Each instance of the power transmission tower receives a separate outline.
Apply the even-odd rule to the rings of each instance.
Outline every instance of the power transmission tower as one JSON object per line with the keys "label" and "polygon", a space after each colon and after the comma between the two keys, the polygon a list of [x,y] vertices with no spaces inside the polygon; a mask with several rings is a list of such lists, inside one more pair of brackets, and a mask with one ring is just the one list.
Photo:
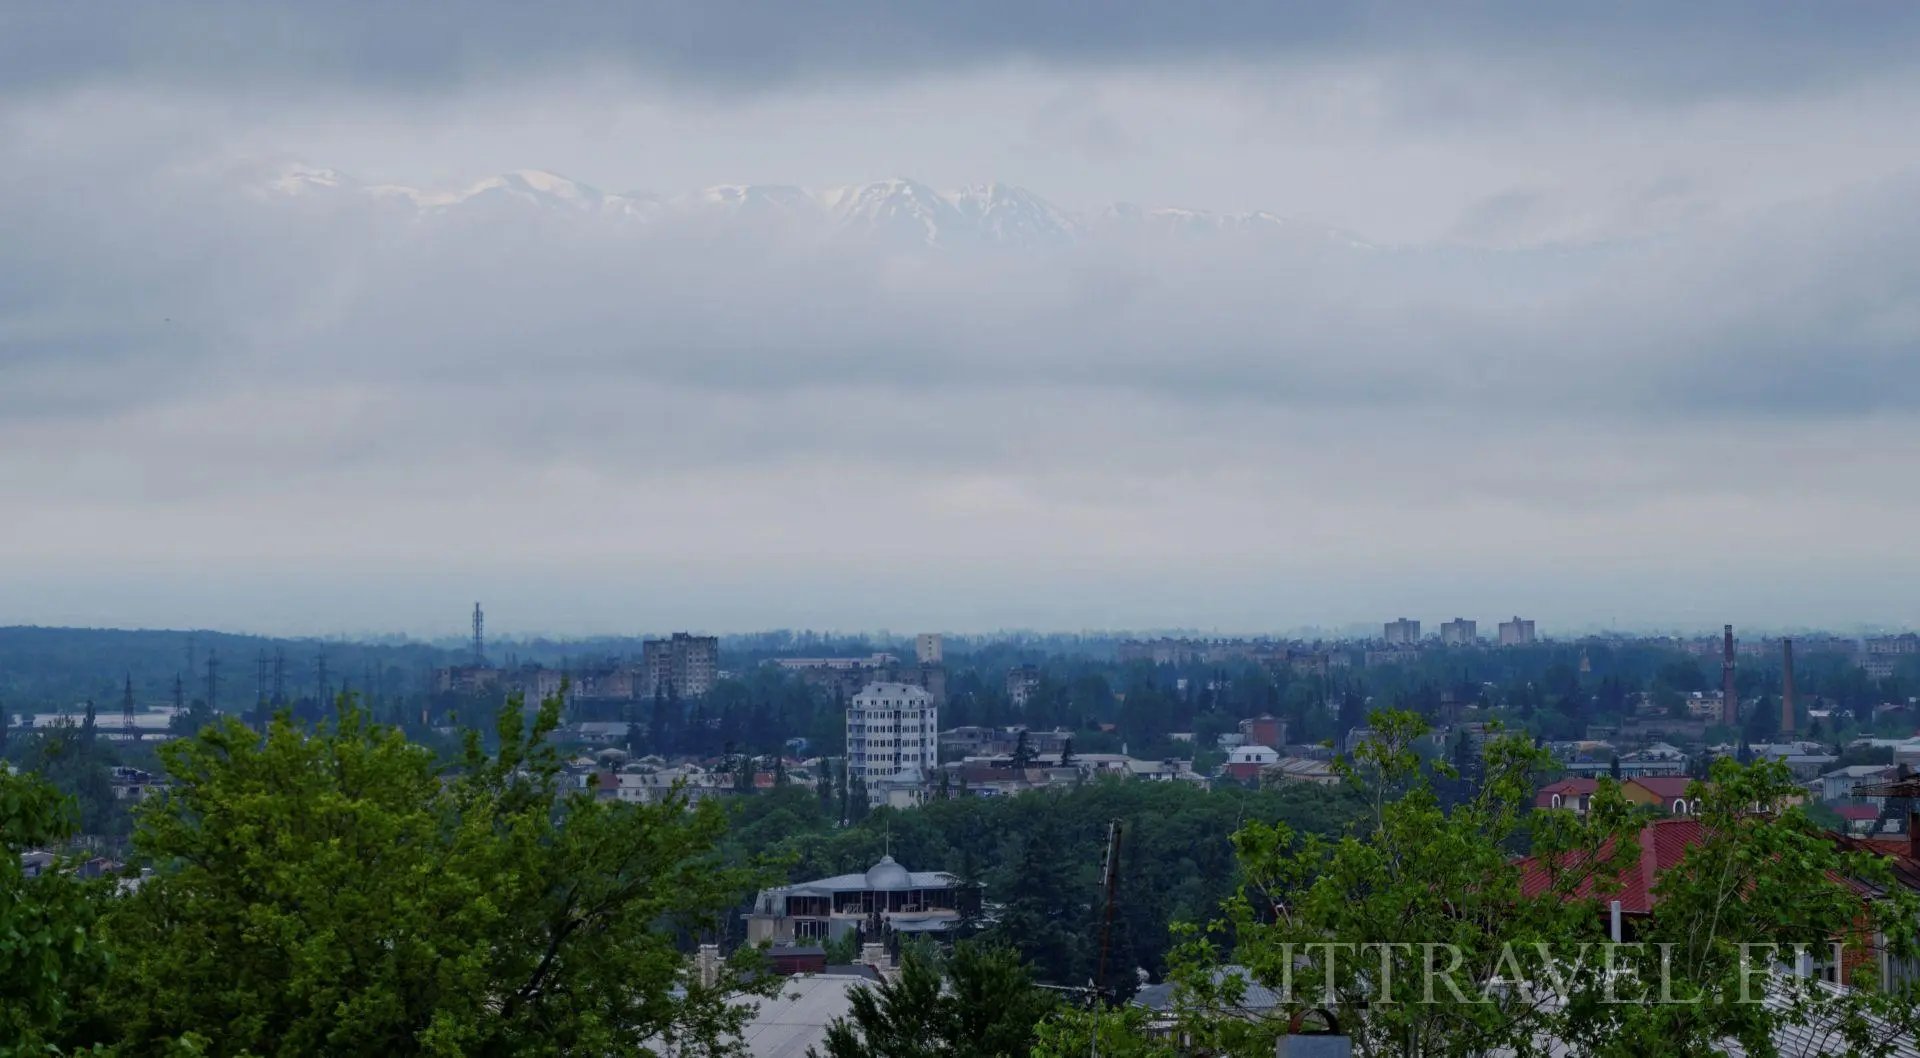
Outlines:
{"label": "power transmission tower", "polygon": [[135,705],[130,673],[126,674],[122,703],[122,714],[123,728],[128,735],[137,741],[138,735],[135,729]]}
{"label": "power transmission tower", "polygon": [[276,648],[272,663],[272,696],[271,701],[276,707],[286,703],[285,690],[286,662],[284,649]]}
{"label": "power transmission tower", "polygon": [[173,693],[173,704],[176,716],[185,710],[184,683],[182,676],[176,672]]}
{"label": "power transmission tower", "polygon": [[329,683],[326,652],[322,648],[316,657],[317,683],[317,697],[323,709],[330,702]]}
{"label": "power transmission tower", "polygon": [[217,691],[219,680],[217,654],[216,650],[210,646],[206,662],[206,702],[209,712],[217,712]]}

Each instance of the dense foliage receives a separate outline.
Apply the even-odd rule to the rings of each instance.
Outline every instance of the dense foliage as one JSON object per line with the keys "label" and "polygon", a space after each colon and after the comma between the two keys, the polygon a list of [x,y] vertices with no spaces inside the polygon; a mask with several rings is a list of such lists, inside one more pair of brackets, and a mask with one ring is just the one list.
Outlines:
{"label": "dense foliage", "polygon": [[46,1054],[75,1031],[85,1012],[75,1008],[75,995],[95,982],[108,965],[97,927],[102,885],[83,881],[63,865],[39,869],[30,878],[20,854],[70,838],[75,828],[74,805],[41,779],[0,769],[0,1057]]}
{"label": "dense foliage", "polygon": [[130,895],[93,905],[114,960],[98,987],[51,989],[89,1013],[68,1023],[70,1042],[106,1045],[125,1055],[175,1053],[182,1045],[212,1055],[427,1054],[458,1055],[629,1055],[670,1040],[685,1054],[720,1054],[748,1011],[725,1002],[728,993],[771,990],[773,978],[745,984],[736,965],[707,985],[691,978],[673,926],[711,929],[717,915],[762,878],[714,855],[726,822],[718,805],[689,806],[678,796],[648,806],[605,801],[565,786],[556,753],[543,737],[559,718],[557,699],[528,717],[517,701],[500,712],[491,754],[471,735],[463,768],[444,775],[432,753],[375,724],[349,700],[332,723],[308,732],[283,715],[264,737],[229,719],[163,750],[174,784],[169,797],[139,811],[134,842],[160,868]]}
{"label": "dense foliage", "polygon": [[1042,981],[1079,987],[1096,978],[1104,910],[1099,883],[1110,821],[1122,824],[1121,865],[1106,979],[1115,992],[1130,993],[1136,966],[1159,978],[1171,946],[1170,923],[1205,919],[1236,889],[1241,875],[1226,836],[1251,820],[1283,822],[1303,833],[1336,833],[1357,817],[1365,803],[1352,793],[1303,784],[1254,791],[1229,784],[1209,792],[1181,782],[1160,783],[1101,778],[1070,789],[1037,791],[1014,797],[954,796],[908,812],[882,808],[850,828],[835,828],[833,815],[814,788],[791,786],[736,800],[728,847],[737,859],[763,853],[784,858],[789,882],[865,870],[887,852],[913,870],[943,870],[983,884],[996,921],[981,924],[986,934],[1019,952]]}
{"label": "dense foliage", "polygon": [[1011,950],[959,942],[945,958],[923,947],[906,947],[899,977],[852,993],[849,1015],[830,1024],[822,1051],[810,1051],[811,1058],[1023,1058],[1033,1046],[1037,1027],[1060,1005],[1055,996],[1035,986],[1028,970]]}

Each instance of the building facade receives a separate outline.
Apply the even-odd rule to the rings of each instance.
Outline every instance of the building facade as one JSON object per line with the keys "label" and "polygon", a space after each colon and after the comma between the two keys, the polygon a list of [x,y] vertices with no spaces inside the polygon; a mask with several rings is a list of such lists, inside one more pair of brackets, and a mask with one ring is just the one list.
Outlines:
{"label": "building facade", "polygon": [[871,941],[886,933],[943,936],[979,907],[979,891],[954,875],[943,872],[910,872],[888,855],[866,871],[760,891],[746,920],[748,943],[776,945],[834,940],[851,931]]}
{"label": "building facade", "polygon": [[943,637],[939,634],[919,634],[916,638],[916,659],[920,665],[937,665],[943,663]]}
{"label": "building facade", "polygon": [[1522,619],[1516,616],[1510,621],[1501,622],[1499,626],[1499,641],[1502,646],[1522,646],[1531,645],[1536,642],[1534,621]]}
{"label": "building facade", "polygon": [[1416,645],[1420,641],[1421,627],[1420,621],[1405,618],[1401,618],[1384,624],[1383,640],[1390,646]]}
{"label": "building facade", "polygon": [[859,777],[867,787],[869,802],[874,805],[898,802],[892,791],[922,788],[938,763],[938,708],[932,696],[925,688],[902,682],[876,682],[867,686],[850,700],[846,721],[846,740],[849,778]]}
{"label": "building facade", "polygon": [[1476,621],[1462,618],[1456,618],[1451,621],[1443,623],[1440,627],[1440,634],[1442,645],[1455,647],[1476,645],[1478,641]]}
{"label": "building facade", "polygon": [[683,698],[700,698],[710,692],[718,676],[718,637],[674,633],[669,639],[646,640],[643,644],[641,697],[651,698],[673,694]]}

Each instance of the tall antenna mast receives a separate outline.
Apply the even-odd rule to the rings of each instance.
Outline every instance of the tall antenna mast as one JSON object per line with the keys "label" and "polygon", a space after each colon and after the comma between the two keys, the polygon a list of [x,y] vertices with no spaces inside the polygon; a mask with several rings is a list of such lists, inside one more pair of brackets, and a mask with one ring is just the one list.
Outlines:
{"label": "tall antenna mast", "polygon": [[484,617],[481,604],[476,602],[474,608],[472,620],[474,666],[483,668],[486,664],[484,646]]}

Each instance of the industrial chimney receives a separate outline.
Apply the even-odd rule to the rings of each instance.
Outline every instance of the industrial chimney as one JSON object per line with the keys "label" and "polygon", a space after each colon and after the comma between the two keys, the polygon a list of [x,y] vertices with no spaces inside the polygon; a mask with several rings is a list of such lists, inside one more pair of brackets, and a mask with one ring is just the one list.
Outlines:
{"label": "industrial chimney", "polygon": [[1735,643],[1732,624],[1727,624],[1724,629],[1723,662],[1723,723],[1729,726],[1738,726],[1738,701],[1735,689]]}
{"label": "industrial chimney", "polygon": [[1783,735],[1791,737],[1795,732],[1795,700],[1792,639],[1783,639],[1783,685],[1781,731]]}

